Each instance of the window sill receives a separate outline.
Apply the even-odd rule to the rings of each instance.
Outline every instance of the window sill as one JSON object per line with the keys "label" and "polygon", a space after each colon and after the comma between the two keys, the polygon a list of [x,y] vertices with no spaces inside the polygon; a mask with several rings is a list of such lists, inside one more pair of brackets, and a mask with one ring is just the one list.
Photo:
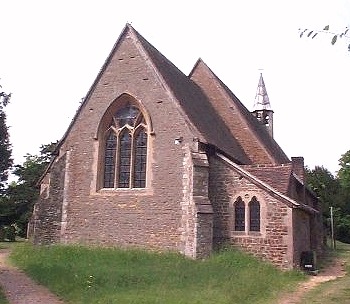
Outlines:
{"label": "window sill", "polygon": [[244,231],[232,231],[231,233],[233,234],[231,235],[244,236],[246,235],[246,232]]}
{"label": "window sill", "polygon": [[231,231],[231,236],[234,237],[263,237],[263,233],[262,235],[261,230],[260,232],[256,231],[248,231],[250,232],[244,231]]}
{"label": "window sill", "polygon": [[261,236],[261,232],[259,231],[249,231],[248,234],[250,236]]}
{"label": "window sill", "polygon": [[102,188],[93,193],[96,195],[115,195],[117,194],[122,196],[133,195],[133,196],[138,195],[150,195],[153,193],[152,189],[146,188]]}

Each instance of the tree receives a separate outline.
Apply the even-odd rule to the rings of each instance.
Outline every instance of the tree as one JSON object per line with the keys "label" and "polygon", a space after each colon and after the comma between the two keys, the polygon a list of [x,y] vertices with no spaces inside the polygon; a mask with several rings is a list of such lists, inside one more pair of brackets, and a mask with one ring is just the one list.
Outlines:
{"label": "tree", "polygon": [[341,207],[342,203],[341,196],[340,198],[341,188],[338,179],[328,170],[322,166],[316,166],[313,170],[306,168],[306,182],[311,189],[315,192],[322,203],[322,210],[324,217],[329,218],[330,206],[337,207]]}
{"label": "tree", "polygon": [[339,164],[340,168],[338,172],[338,178],[343,189],[349,190],[350,192],[350,150],[343,154],[342,154],[340,159],[339,160]]}
{"label": "tree", "polygon": [[57,143],[58,142],[40,146],[40,155],[35,155],[27,154],[26,159],[22,165],[15,165],[14,174],[18,177],[18,181],[10,184],[6,192],[6,199],[3,199],[3,204],[0,204],[0,225],[8,225],[15,224],[21,237],[26,235],[26,227],[31,216],[33,207],[39,195],[39,189],[37,183],[50,161]]}
{"label": "tree", "polygon": [[12,166],[13,162],[11,157],[12,153],[12,149],[9,138],[8,128],[6,124],[6,114],[4,109],[9,102],[11,95],[4,92],[0,92],[0,196],[3,192],[8,178],[9,171]]}
{"label": "tree", "polygon": [[340,168],[337,174],[337,178],[341,187],[340,197],[342,201],[342,208],[335,213],[336,217],[336,238],[344,242],[350,243],[350,150],[343,154],[339,160],[339,164]]}
{"label": "tree", "polygon": [[[331,43],[333,46],[339,39],[337,38],[343,38],[349,40],[350,36],[348,34],[349,29],[347,26],[344,31],[340,32],[331,32],[330,30],[330,26],[328,25],[321,30],[299,29],[300,34],[300,38],[305,37],[305,36],[309,38],[313,39],[320,34],[330,35],[332,36]],[[348,45],[348,51],[350,51],[350,42]]]}
{"label": "tree", "polygon": [[343,154],[339,160],[339,164],[340,168],[337,175],[339,182],[341,186],[342,198],[344,204],[344,208],[343,211],[348,214],[350,214],[350,150]]}
{"label": "tree", "polygon": [[[333,176],[328,170],[323,167],[316,166],[313,170],[306,168],[306,181],[308,185],[316,194],[321,201],[323,214],[324,224],[330,231],[330,207],[333,207],[333,217],[335,236],[336,239],[343,242],[350,243],[350,210],[344,198],[344,189],[343,185],[347,183],[339,178],[339,172],[337,177]],[[342,156],[342,158],[345,168],[347,168],[346,164],[348,157],[350,158],[350,153]],[[350,169],[349,167],[348,175],[350,178]]]}

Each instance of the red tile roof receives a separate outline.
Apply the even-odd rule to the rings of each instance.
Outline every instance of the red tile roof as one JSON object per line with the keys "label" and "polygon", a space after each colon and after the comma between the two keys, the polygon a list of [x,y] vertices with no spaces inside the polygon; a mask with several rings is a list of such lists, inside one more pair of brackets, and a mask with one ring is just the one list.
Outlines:
{"label": "red tile roof", "polygon": [[258,178],[260,180],[266,183],[284,195],[288,195],[289,186],[292,173],[292,167],[291,162],[287,164],[274,166],[268,165],[262,165],[258,166],[250,165],[243,165],[242,167],[247,171]]}

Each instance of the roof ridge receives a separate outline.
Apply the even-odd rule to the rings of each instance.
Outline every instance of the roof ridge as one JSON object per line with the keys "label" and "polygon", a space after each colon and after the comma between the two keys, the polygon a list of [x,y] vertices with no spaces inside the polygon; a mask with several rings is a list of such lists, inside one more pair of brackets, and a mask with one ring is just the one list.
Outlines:
{"label": "roof ridge", "polygon": [[[248,124],[249,128],[248,128],[251,133],[253,133],[256,138],[260,143],[269,156],[269,157],[273,162],[276,161],[276,153],[271,149],[270,145],[266,144],[264,140],[262,139],[261,135],[265,135],[262,133],[266,133],[265,139],[267,140],[271,140],[271,142],[279,151],[280,156],[277,158],[280,158],[279,163],[283,159],[282,164],[284,160],[285,161],[289,160],[289,159],[283,150],[278,144],[273,137],[271,137],[266,128],[263,128],[261,124],[260,125],[258,121],[233,92],[228,88],[226,84],[222,82],[220,78],[219,78],[210,70],[216,78],[219,83],[224,90],[224,93],[228,95],[235,105],[238,105],[240,111],[239,114],[244,120]],[[247,115],[243,115],[245,111]]]}
{"label": "roof ridge", "polygon": [[[289,160],[287,156],[277,143],[268,133],[268,131],[261,127],[257,120],[247,108],[243,104],[239,99],[215,73],[211,70],[209,66],[204,63],[204,61],[197,61],[195,68],[197,68],[201,62],[205,68],[210,74],[213,80],[217,82],[219,91],[222,95],[227,97],[228,101],[231,101],[230,106],[237,108],[237,113],[242,121],[247,125],[247,129],[250,134],[255,137],[260,147],[266,152],[264,152],[268,158],[272,163],[281,163],[285,162]],[[268,144],[262,139],[266,138]],[[279,150],[276,157],[276,151],[272,150]],[[270,147],[272,145],[275,147]],[[194,69],[192,73],[195,71]]]}
{"label": "roof ridge", "polygon": [[196,69],[198,65],[202,63],[207,66],[204,61],[203,61],[201,57],[199,57],[193,67],[188,76],[189,79],[190,77],[190,80],[193,73]]}
{"label": "roof ridge", "polygon": [[[149,59],[152,64],[154,70],[164,86],[166,87],[168,92],[170,92],[174,100],[178,100],[176,97],[176,93],[171,87],[160,70],[155,61],[154,55],[161,56],[165,63],[169,65],[174,69],[185,79],[191,80],[179,69],[174,64],[146,39],[135,29],[129,24],[128,26],[132,31],[136,38],[139,42],[143,52],[144,52]],[[185,117],[185,120],[191,129],[198,133],[197,136],[201,138],[202,142],[205,137],[192,122],[188,115],[181,105],[177,101],[176,103],[177,107],[182,116]]]}
{"label": "roof ridge", "polygon": [[287,162],[289,163],[275,164],[246,164],[242,165],[242,166],[254,168],[260,168],[258,167],[267,168],[273,168],[288,167],[292,167],[292,162]]}
{"label": "roof ridge", "polygon": [[244,169],[244,166],[238,165],[231,161],[226,157],[220,153],[216,153],[217,156],[224,161],[229,164],[238,171],[261,185],[265,188],[271,191],[287,201],[295,206],[300,206],[300,203],[299,203],[272,187],[255,176],[249,172]]}
{"label": "roof ridge", "polygon": [[[166,84],[168,89],[174,96],[183,114],[188,120],[189,125],[193,127],[200,136],[204,142],[212,144],[220,149],[229,153],[234,158],[240,162],[246,162],[249,158],[241,153],[232,153],[239,145],[235,138],[231,134],[227,126],[221,117],[216,111],[205,92],[189,77],[187,76],[159,51],[140,34],[135,29],[134,31],[144,50],[148,55],[154,67],[159,73]],[[226,140],[220,141],[218,132]],[[203,60],[199,58],[196,63],[200,64]],[[164,69],[164,64],[168,66]],[[242,151],[243,149],[239,147]]]}

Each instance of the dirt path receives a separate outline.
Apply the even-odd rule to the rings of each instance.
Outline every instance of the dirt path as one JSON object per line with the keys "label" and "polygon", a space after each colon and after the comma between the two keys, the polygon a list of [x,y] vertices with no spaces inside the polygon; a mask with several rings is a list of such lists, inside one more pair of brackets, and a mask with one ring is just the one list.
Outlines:
{"label": "dirt path", "polygon": [[46,288],[38,284],[31,279],[18,269],[10,265],[7,260],[10,250],[6,249],[0,249],[0,283],[10,304],[63,304],[64,302],[59,299],[54,295]]}
{"label": "dirt path", "polygon": [[278,302],[278,304],[298,304],[306,293],[319,284],[323,282],[334,280],[340,277],[342,277],[346,275],[344,261],[338,258],[333,260],[331,264],[321,271],[318,275],[314,276],[310,276],[306,282],[301,283],[296,291],[287,294],[282,298]]}

